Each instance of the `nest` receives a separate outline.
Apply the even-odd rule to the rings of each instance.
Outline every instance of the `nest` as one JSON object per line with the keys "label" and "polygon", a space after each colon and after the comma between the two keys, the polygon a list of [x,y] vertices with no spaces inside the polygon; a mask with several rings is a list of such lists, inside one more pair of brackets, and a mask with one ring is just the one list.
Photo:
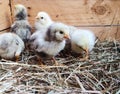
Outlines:
{"label": "nest", "polygon": [[56,57],[57,62],[59,62],[60,66],[54,66],[54,63],[50,60],[46,60],[45,63],[46,66],[43,67],[39,65],[37,60],[30,58],[34,57],[34,54],[31,54],[27,51],[22,54],[21,59],[18,63],[16,62],[11,61],[1,60],[0,65],[0,94],[116,94],[120,94],[120,46],[120,42],[114,41],[115,42],[105,41],[103,42],[98,42],[93,50],[90,54],[90,59],[87,61],[80,61],[79,57],[75,56],[69,54],[69,55],[66,54],[65,56],[61,55]]}

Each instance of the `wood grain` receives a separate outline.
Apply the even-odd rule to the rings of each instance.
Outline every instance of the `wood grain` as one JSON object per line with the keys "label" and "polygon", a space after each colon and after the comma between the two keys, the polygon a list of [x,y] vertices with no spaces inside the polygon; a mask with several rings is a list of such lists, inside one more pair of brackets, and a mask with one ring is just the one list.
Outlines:
{"label": "wood grain", "polygon": [[65,23],[77,26],[84,25],[105,25],[118,24],[118,23],[120,20],[120,0],[51,0],[53,1],[49,0],[14,0],[15,4],[17,3],[21,3],[25,5],[27,7],[29,12],[30,21],[33,25],[34,18],[40,10],[41,11],[45,11],[49,13],[53,20],[57,21],[61,21]]}
{"label": "wood grain", "polygon": [[[98,36],[101,40],[110,39],[119,39],[120,41],[120,4],[120,0],[10,0],[11,3],[14,4],[22,4],[27,7],[28,11],[28,18],[32,26],[34,26],[35,18],[35,17],[39,11],[46,11],[51,17],[54,21],[58,21],[71,25],[75,26],[79,28],[83,28],[93,30],[94,33],[95,31],[96,36]],[[1,18],[0,25],[0,30],[10,26],[10,17],[11,19],[10,12],[10,8],[8,4],[9,3],[9,0],[5,0],[4,1],[1,6],[1,3],[0,6],[0,11],[4,10],[3,13],[1,11],[0,15],[0,20]],[[15,9],[14,8],[13,6],[11,12]]]}
{"label": "wood grain", "polygon": [[9,3],[9,0],[0,0],[0,31],[9,27],[11,23],[11,15]]}
{"label": "wood grain", "polygon": [[120,26],[115,26],[117,27],[112,26],[110,27],[77,27],[80,29],[88,29],[94,32],[97,38],[98,36],[99,40],[104,41],[102,40],[107,40],[114,41],[115,40],[120,41]]}

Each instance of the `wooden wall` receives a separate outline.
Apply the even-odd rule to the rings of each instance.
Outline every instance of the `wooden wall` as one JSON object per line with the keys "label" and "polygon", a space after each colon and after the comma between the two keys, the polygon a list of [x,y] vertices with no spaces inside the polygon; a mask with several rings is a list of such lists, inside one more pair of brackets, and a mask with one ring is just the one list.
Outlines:
{"label": "wooden wall", "polygon": [[9,0],[0,0],[0,31],[1,31],[8,28],[10,26],[11,22],[11,15],[10,8],[10,4]]}
{"label": "wooden wall", "polygon": [[[32,26],[34,25],[35,17],[39,11],[45,11],[49,13],[53,20],[58,21],[60,21],[70,25],[73,25],[79,28],[84,28],[93,30],[98,37],[102,40],[109,39],[115,39],[120,40],[120,0],[4,0],[3,5],[5,5],[2,10],[5,12],[1,13],[0,14],[0,25],[2,24],[4,25],[0,26],[0,30],[10,26],[10,22],[7,19],[12,17],[6,17],[10,15],[10,9],[8,8],[11,8],[8,4],[10,3],[11,5],[20,3],[26,6],[28,10],[28,12],[29,20]],[[0,11],[1,9],[2,5],[0,3]],[[6,15],[6,11],[9,11],[7,13]],[[5,8],[6,6],[7,8]]]}

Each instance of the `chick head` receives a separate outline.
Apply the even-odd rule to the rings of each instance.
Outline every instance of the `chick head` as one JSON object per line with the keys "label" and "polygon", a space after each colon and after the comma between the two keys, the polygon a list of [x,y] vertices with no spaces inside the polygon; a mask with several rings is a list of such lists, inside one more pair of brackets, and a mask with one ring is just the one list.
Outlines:
{"label": "chick head", "polygon": [[21,18],[26,18],[27,16],[27,10],[25,6],[21,4],[17,4],[14,6],[15,10],[14,8],[14,13],[15,17],[20,19]]}
{"label": "chick head", "polygon": [[69,34],[69,30],[68,26],[62,23],[53,23],[49,28],[51,35],[52,36],[54,40],[58,41],[62,41],[66,39],[69,39],[70,38]]}
{"label": "chick head", "polygon": [[36,21],[42,24],[43,25],[45,25],[49,23],[49,22],[53,22],[52,21],[49,15],[45,12],[39,12],[36,17]]}

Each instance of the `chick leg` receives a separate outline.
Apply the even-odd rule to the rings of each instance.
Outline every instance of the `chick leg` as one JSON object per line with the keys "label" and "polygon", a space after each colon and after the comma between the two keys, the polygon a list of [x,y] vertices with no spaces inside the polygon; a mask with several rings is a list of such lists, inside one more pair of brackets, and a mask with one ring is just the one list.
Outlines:
{"label": "chick leg", "polygon": [[[61,82],[62,80],[61,81],[62,77],[61,76],[58,68],[56,68],[58,73],[58,76],[60,80]],[[55,59],[53,56],[52,59],[54,61],[55,65],[56,66],[60,65],[59,64]]]}
{"label": "chick leg", "polygon": [[40,66],[44,68],[45,67],[47,66],[45,64],[44,66],[42,59],[41,58],[37,56],[38,62]]}
{"label": "chick leg", "polygon": [[56,66],[59,65],[55,58],[53,56],[52,59]]}
{"label": "chick leg", "polygon": [[15,57],[15,61],[18,62],[19,60],[19,55],[16,55]]}
{"label": "chick leg", "polygon": [[84,50],[86,51],[86,56],[84,57],[86,61],[87,59],[88,61],[89,55],[89,50],[88,49]]}
{"label": "chick leg", "polygon": [[52,57],[52,59],[55,64],[55,66],[65,66],[65,65],[58,63],[54,57]]}
{"label": "chick leg", "polygon": [[89,51],[87,47],[85,50],[86,53],[84,54],[86,54],[85,57],[81,58],[80,61],[84,61],[88,60],[89,55]]}

